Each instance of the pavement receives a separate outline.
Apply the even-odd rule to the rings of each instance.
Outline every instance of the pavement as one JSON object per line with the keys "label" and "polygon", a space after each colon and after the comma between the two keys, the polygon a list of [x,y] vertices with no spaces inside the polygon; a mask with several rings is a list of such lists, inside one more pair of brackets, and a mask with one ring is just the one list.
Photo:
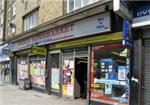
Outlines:
{"label": "pavement", "polygon": [[20,90],[18,87],[18,86],[7,83],[0,80],[0,105],[86,105],[86,100],[80,99],[76,99],[76,100],[65,98],[61,98],[57,96],[53,95],[49,95],[45,93],[43,93],[33,90]]}

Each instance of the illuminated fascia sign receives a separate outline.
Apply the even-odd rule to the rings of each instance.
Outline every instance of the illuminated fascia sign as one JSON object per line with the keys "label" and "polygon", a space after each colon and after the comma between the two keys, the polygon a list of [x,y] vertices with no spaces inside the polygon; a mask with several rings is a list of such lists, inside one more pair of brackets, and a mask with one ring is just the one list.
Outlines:
{"label": "illuminated fascia sign", "polygon": [[150,3],[148,2],[140,2],[140,3],[135,6],[134,6],[133,10],[133,14],[132,27],[135,28],[141,27],[144,26],[150,25]]}
{"label": "illuminated fascia sign", "polygon": [[12,51],[16,51],[22,49],[30,48],[35,45],[43,45],[64,40],[72,39],[73,38],[77,38],[79,37],[91,35],[100,33],[107,32],[111,31],[110,23],[110,13],[108,12],[100,14],[91,17],[85,18],[85,19],[70,23],[66,24],[56,27],[50,29],[40,33],[38,35],[34,35],[27,38],[26,38],[14,43],[12,43]]}
{"label": "illuminated fascia sign", "polygon": [[129,4],[128,0],[113,0],[113,8],[114,12],[123,18],[129,21],[131,21],[132,15],[129,9]]}

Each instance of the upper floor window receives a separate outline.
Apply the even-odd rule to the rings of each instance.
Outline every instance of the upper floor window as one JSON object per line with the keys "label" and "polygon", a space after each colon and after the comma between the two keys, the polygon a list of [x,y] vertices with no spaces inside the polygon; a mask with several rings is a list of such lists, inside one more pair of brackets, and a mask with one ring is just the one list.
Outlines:
{"label": "upper floor window", "polygon": [[31,13],[26,15],[23,19],[24,29],[24,31],[26,31],[32,28],[37,26],[38,24],[38,10],[36,10],[32,12]]}
{"label": "upper floor window", "polygon": [[76,10],[85,6],[93,3],[99,1],[97,0],[67,0],[67,11],[68,13],[72,11]]}
{"label": "upper floor window", "polygon": [[7,6],[10,6],[11,5],[11,1],[13,0],[7,0]]}
{"label": "upper floor window", "polygon": [[0,39],[4,38],[3,37],[3,28],[0,28]]}
{"label": "upper floor window", "polygon": [[11,22],[11,33],[14,33],[16,29],[16,23],[14,18]]}
{"label": "upper floor window", "polygon": [[3,7],[1,7],[3,11],[4,7],[4,0],[1,1],[1,6]]}
{"label": "upper floor window", "polygon": [[3,14],[1,14],[0,17],[0,25],[3,24]]}
{"label": "upper floor window", "polygon": [[11,17],[11,8],[8,8],[7,15],[9,21]]}
{"label": "upper floor window", "polygon": [[15,16],[16,14],[16,4],[15,2],[12,6],[12,16]]}
{"label": "upper floor window", "polygon": [[10,22],[9,20],[7,25],[7,29],[6,33],[7,31],[7,36],[10,36],[11,31]]}

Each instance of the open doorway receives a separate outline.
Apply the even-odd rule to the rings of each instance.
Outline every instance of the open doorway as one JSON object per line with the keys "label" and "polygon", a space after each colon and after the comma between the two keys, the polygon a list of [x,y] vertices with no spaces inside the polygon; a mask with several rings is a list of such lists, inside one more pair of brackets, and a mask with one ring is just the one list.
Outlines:
{"label": "open doorway", "polygon": [[88,57],[77,57],[79,58],[75,58],[75,98],[78,99],[76,98],[81,98],[86,99],[87,93],[87,71],[88,61]]}

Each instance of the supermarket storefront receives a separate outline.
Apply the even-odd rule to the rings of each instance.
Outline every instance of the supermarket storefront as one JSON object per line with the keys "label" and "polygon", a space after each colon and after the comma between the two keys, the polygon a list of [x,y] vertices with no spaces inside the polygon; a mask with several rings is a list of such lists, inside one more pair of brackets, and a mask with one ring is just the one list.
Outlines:
{"label": "supermarket storefront", "polygon": [[[17,57],[17,66],[18,70],[27,71],[27,75],[31,76],[31,83],[36,85],[39,87],[46,87],[43,89],[47,89],[49,94],[55,94],[64,97],[69,97],[73,99],[79,98],[83,98],[90,102],[91,105],[106,104],[110,105],[114,103],[122,105],[128,105],[129,85],[127,75],[129,71],[129,59],[128,52],[130,51],[122,46],[122,34],[118,28],[112,31],[111,16],[115,16],[110,12],[106,12],[99,14],[76,21],[52,28],[43,32],[41,32],[36,35],[31,36],[12,43],[13,45],[13,51]],[[46,54],[36,54],[32,53],[32,47],[41,47],[39,46],[44,45],[46,49],[44,52]],[[23,54],[24,50],[29,48],[29,53],[28,51]]]}

